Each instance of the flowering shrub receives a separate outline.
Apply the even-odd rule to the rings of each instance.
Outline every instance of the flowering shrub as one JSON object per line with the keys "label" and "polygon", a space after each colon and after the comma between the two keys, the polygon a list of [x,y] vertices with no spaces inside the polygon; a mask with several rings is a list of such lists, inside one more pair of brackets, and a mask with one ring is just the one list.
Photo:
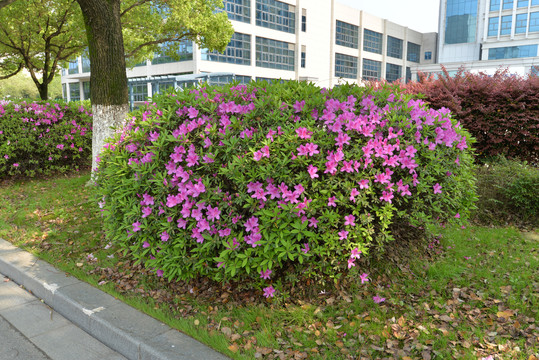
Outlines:
{"label": "flowering shrub", "polygon": [[[475,198],[471,164],[474,160],[469,147],[470,135],[451,118],[447,109],[435,110],[389,86],[376,90],[347,85],[328,90],[304,83],[258,84],[194,89],[162,96],[138,112],[103,150],[97,174],[97,185],[107,236],[165,278],[187,279],[202,275],[218,280],[234,278],[267,284],[264,295],[273,297],[275,280],[285,272],[297,271],[306,276],[326,275],[335,276],[350,272],[360,275],[355,261],[363,254],[379,251],[386,241],[393,240],[392,225],[405,223],[417,226],[430,221],[458,220],[467,216]],[[361,282],[368,281],[367,274],[361,274]]]}
{"label": "flowering shrub", "polygon": [[478,74],[460,71],[452,78],[444,68],[444,75],[437,79],[424,78],[419,82],[406,85],[409,92],[424,94],[424,99],[434,108],[445,107],[449,108],[455,118],[476,138],[475,148],[480,159],[501,155],[527,161],[533,164],[539,164],[539,76],[520,77],[508,74],[507,70],[500,70],[491,76],[482,73]]}
{"label": "flowering shrub", "polygon": [[55,103],[35,103],[0,101],[0,177],[23,175],[32,177],[38,174],[49,174],[53,172],[63,172],[77,169],[82,166],[89,166],[91,162],[92,124],[92,119],[86,107],[82,105]]}

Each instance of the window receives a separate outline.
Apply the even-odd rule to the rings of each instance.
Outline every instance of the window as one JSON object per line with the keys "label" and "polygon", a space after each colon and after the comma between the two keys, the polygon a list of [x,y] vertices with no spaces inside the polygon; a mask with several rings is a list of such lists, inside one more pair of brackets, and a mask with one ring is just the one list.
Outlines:
{"label": "window", "polygon": [[516,16],[515,33],[517,34],[526,33],[527,25],[528,14],[526,13],[522,14],[517,14]]}
{"label": "window", "polygon": [[426,51],[424,55],[424,59],[427,60],[432,60],[432,52],[430,51]]}
{"label": "window", "polygon": [[[182,61],[188,61],[193,59],[193,50],[192,41],[186,39],[174,44],[166,43],[161,45],[161,51],[155,54],[152,60],[152,65],[161,64]],[[171,52],[173,53],[173,48],[176,48],[176,53],[173,58]],[[170,46],[174,47],[168,50],[167,51],[166,47]]]}
{"label": "window", "polygon": [[381,79],[381,62],[368,59],[363,59],[363,63],[362,76],[363,80],[376,81]]}
{"label": "window", "polygon": [[70,97],[70,101],[80,101],[80,85],[77,81],[77,83],[70,83],[69,86]]}
{"label": "window", "polygon": [[294,65],[295,55],[295,45],[290,43],[260,37],[256,37],[256,66],[277,69],[294,71],[295,69]]}
{"label": "window", "polygon": [[389,36],[387,38],[387,56],[393,57],[395,58],[402,59],[403,55],[403,40]]}
{"label": "window", "polygon": [[90,72],[90,62],[89,58],[83,55],[81,58],[82,62],[82,72],[85,73]]}
{"label": "window", "polygon": [[201,49],[201,60],[214,61],[234,64],[247,65],[251,65],[251,36],[246,34],[234,33],[223,54],[216,51],[210,51],[207,49]]}
{"label": "window", "polygon": [[529,0],[518,0],[517,4],[517,8],[526,7],[528,7]]}
{"label": "window", "polygon": [[489,53],[488,60],[499,59],[522,58],[525,57],[533,57],[537,56],[538,45],[526,45],[522,46],[518,46],[497,48],[493,48],[489,49]]}
{"label": "window", "polygon": [[488,28],[488,36],[498,36],[499,18],[497,17],[491,17],[490,19],[489,17]]}
{"label": "window", "polygon": [[512,15],[507,15],[509,16],[502,16],[501,18],[500,35],[510,35],[511,33],[512,19]]}
{"label": "window", "polygon": [[335,76],[339,77],[357,79],[358,58],[352,56],[336,53],[335,56]]}
{"label": "window", "polygon": [[413,62],[419,63],[420,59],[420,45],[411,42],[407,42],[407,60]]}
{"label": "window", "polygon": [[496,11],[500,10],[500,0],[490,0],[490,11]]}
{"label": "window", "polygon": [[251,76],[235,75],[235,80],[242,84],[247,84],[251,82]]}
{"label": "window", "polygon": [[445,30],[445,44],[471,43],[475,41],[476,33],[478,0],[447,0]]}
{"label": "window", "polygon": [[357,26],[336,20],[336,44],[348,47],[358,49],[358,36],[359,30],[358,26]]}
{"label": "window", "polygon": [[539,30],[539,12],[534,12],[530,14],[529,25],[529,32],[538,32]]}
{"label": "window", "polygon": [[539,76],[539,66],[532,66],[530,70],[531,75],[538,76]]}
{"label": "window", "polygon": [[306,66],[306,47],[302,45],[301,58],[301,68],[305,68]]}
{"label": "window", "polygon": [[130,86],[130,98],[134,101],[138,102],[145,101],[148,95],[147,84],[145,83],[135,83]]}
{"label": "window", "polygon": [[364,45],[363,50],[379,54],[383,53],[382,52],[382,45],[383,35],[380,33],[366,29],[364,31]]}
{"label": "window", "polygon": [[531,4],[532,6],[539,5],[539,0],[531,0]]}
{"label": "window", "polygon": [[243,22],[250,23],[251,5],[249,0],[223,0],[224,7],[224,11],[226,11],[229,19]]}
{"label": "window", "polygon": [[503,0],[503,10],[513,9],[513,0]]}
{"label": "window", "polygon": [[165,79],[167,80],[163,80],[157,81],[152,83],[152,95],[158,94],[162,94],[166,93],[169,88],[175,89],[174,80],[170,79]]}
{"label": "window", "polygon": [[406,77],[405,79],[406,83],[410,82],[412,78],[411,69],[410,67],[406,67]]}
{"label": "window", "polygon": [[67,87],[65,83],[63,84],[62,85],[62,97],[66,102],[67,100]]}
{"label": "window", "polygon": [[279,1],[273,0],[256,0],[256,25],[272,29],[290,33],[295,33],[295,7]]}
{"label": "window", "polygon": [[302,32],[306,32],[306,9],[302,9],[302,13],[301,26],[301,30]]}
{"label": "window", "polygon": [[68,73],[71,74],[77,74],[79,73],[78,60],[77,58],[76,60],[70,61],[69,64]]}
{"label": "window", "polygon": [[90,82],[88,81],[82,83],[83,85],[83,92],[84,100],[89,100],[90,98]]}
{"label": "window", "polygon": [[393,64],[387,63],[386,66],[386,80],[389,82],[393,82],[401,78],[401,66]]}

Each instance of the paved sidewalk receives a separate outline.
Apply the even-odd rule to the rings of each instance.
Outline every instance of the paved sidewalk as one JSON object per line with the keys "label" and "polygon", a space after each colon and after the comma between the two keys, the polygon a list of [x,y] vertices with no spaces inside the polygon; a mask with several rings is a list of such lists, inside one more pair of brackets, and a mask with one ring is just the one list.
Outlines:
{"label": "paved sidewalk", "polygon": [[[224,360],[228,358],[195,340],[140,312],[94,287],[69,276],[29,253],[19,249],[4,240],[0,239],[0,339],[1,359],[48,360],[76,359],[81,360],[89,359],[174,360]],[[9,356],[4,352],[6,348],[10,349]]]}

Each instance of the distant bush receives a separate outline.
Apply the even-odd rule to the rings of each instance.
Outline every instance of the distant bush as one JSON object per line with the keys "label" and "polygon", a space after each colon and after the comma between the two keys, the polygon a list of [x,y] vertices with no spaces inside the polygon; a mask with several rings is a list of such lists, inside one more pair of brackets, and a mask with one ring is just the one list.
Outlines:
{"label": "distant bush", "polygon": [[451,110],[453,115],[476,139],[475,147],[480,160],[499,155],[539,164],[539,76],[522,77],[510,75],[506,71],[500,70],[491,76],[482,73],[476,74],[460,70],[455,76],[450,76],[444,68],[444,75],[437,79],[422,78],[420,82],[407,84],[408,91],[424,94],[424,99],[434,108],[446,107]]}
{"label": "distant bush", "polygon": [[35,102],[30,103],[24,102],[0,101],[0,177],[17,176],[27,176],[31,177],[36,175],[70,171],[84,167],[89,167],[91,163],[92,125],[92,119],[88,109],[90,105],[56,103],[52,102],[43,103]]}
{"label": "distant bush", "polygon": [[[161,275],[171,279],[187,279],[203,275],[217,280],[230,279],[267,283],[293,272],[309,277],[326,276],[335,277],[360,271],[355,262],[361,253],[377,254],[393,238],[392,227],[396,224],[411,224],[415,226],[430,222],[452,221],[467,217],[474,202],[473,156],[469,148],[470,135],[452,119],[447,109],[432,110],[395,87],[386,86],[377,90],[346,85],[327,90],[305,83],[289,82],[285,84],[256,84],[194,89],[154,98],[155,102],[137,112],[127,126],[119,131],[102,152],[97,175],[97,188],[103,213],[106,236]],[[265,296],[272,296],[274,288],[265,287]]]}
{"label": "distant bush", "polygon": [[522,226],[528,225],[539,226],[539,168],[533,167],[521,162],[509,160],[502,157],[498,158],[490,159],[484,164],[477,168],[477,185],[478,199],[477,208],[473,215],[474,219],[481,224],[488,225],[497,225],[501,226],[510,224]]}

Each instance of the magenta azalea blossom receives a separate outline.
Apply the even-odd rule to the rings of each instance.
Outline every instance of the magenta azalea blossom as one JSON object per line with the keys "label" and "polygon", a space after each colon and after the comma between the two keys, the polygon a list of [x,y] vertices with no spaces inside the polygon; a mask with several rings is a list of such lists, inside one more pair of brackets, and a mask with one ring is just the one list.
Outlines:
{"label": "magenta azalea blossom", "polygon": [[144,241],[142,246],[143,248],[147,248],[151,246],[150,245],[147,241]]}
{"label": "magenta azalea blossom", "polygon": [[460,214],[458,213],[455,214],[457,215],[453,216],[456,218],[460,218]]}
{"label": "magenta azalea blossom", "polygon": [[373,301],[377,304],[378,304],[385,301],[386,299],[382,297],[380,297],[377,295],[373,297]]}
{"label": "magenta azalea blossom", "polygon": [[355,226],[354,220],[355,222],[355,216],[351,215],[349,215],[344,217],[345,219],[345,224],[343,225],[347,226],[345,225]]}
{"label": "magenta azalea blossom", "polygon": [[304,127],[299,127],[301,128],[296,129],[296,132],[299,138],[300,137],[302,139],[310,139],[312,134],[312,132],[308,130],[308,129]]}
{"label": "magenta azalea blossom", "polygon": [[143,209],[142,207],[142,214],[143,212],[142,218],[148,217],[151,213],[152,212],[152,208],[148,207],[144,207]]}
{"label": "magenta azalea blossom", "polygon": [[357,247],[355,248],[351,251],[351,258],[358,259],[360,258],[360,254],[363,252],[359,250],[358,249]]}
{"label": "magenta azalea blossom", "polygon": [[169,235],[165,230],[161,235],[161,237],[160,235],[162,241],[164,242],[168,241],[170,236]]}
{"label": "magenta azalea blossom", "polygon": [[433,186],[434,194],[441,193],[442,193],[441,188],[442,190],[442,186],[438,183],[437,183]]}
{"label": "magenta azalea blossom", "polygon": [[308,168],[308,172],[311,178],[312,179],[317,178],[320,176],[317,174],[318,168],[314,166],[311,163]]}
{"label": "magenta azalea blossom", "polygon": [[272,270],[268,269],[264,271],[261,270],[260,273],[260,278],[265,279],[270,279],[270,275],[272,274]]}
{"label": "magenta azalea blossom", "polygon": [[354,266],[355,266],[354,260],[353,258],[349,258],[348,261],[348,269],[349,269]]}
{"label": "magenta azalea blossom", "polygon": [[360,189],[365,189],[369,188],[369,180],[367,179],[363,179],[358,182],[358,183],[360,187]]}
{"label": "magenta azalea blossom", "polygon": [[368,276],[368,274],[364,273],[360,275],[360,279],[362,284],[369,281]]}
{"label": "magenta azalea blossom", "polygon": [[209,206],[208,205],[207,212],[207,216],[209,220],[213,220],[212,221],[217,219],[218,220],[220,219],[220,215],[221,211],[218,208],[218,207],[213,208]]}
{"label": "magenta azalea blossom", "polygon": [[156,275],[159,277],[163,277],[164,273],[164,271],[160,269],[156,271]]}
{"label": "magenta azalea blossom", "polygon": [[133,228],[133,232],[137,232],[141,230],[141,227],[140,229],[141,223],[137,221],[132,224]]}
{"label": "magenta azalea blossom", "polygon": [[335,198],[335,196],[328,198],[328,206],[331,206],[336,207]]}
{"label": "magenta azalea blossom", "polygon": [[310,249],[309,245],[308,243],[304,243],[304,247],[301,249],[302,253],[303,251],[306,255],[307,253]]}
{"label": "magenta azalea blossom", "polygon": [[340,240],[344,240],[347,239],[348,233],[350,232],[343,230],[338,233]]}
{"label": "magenta azalea blossom", "polygon": [[265,298],[274,297],[275,289],[271,286],[270,286],[263,289],[264,293]]}

